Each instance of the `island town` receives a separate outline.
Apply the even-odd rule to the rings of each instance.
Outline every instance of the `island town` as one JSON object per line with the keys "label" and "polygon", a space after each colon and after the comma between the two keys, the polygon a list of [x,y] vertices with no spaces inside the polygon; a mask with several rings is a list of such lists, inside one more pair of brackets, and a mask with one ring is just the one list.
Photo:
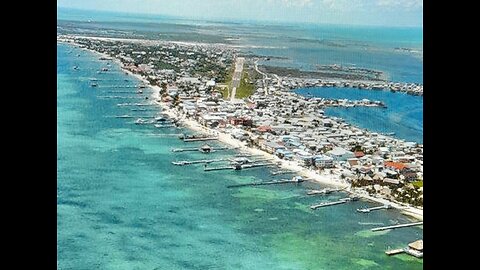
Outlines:
{"label": "island town", "polygon": [[[414,95],[423,95],[423,85],[363,79],[356,80],[328,78],[284,77],[274,73],[268,73],[267,69],[259,67],[260,58],[242,55],[239,51],[227,45],[144,40],[101,38],[67,35],[58,35],[58,41],[68,43],[103,54],[101,60],[117,60],[125,71],[134,74],[144,81],[146,85],[138,85],[138,95],[147,84],[155,88],[155,95],[146,98],[161,105],[164,113],[168,114],[176,125],[194,126],[207,137],[224,137],[223,141],[244,149],[253,149],[266,155],[311,179],[327,179],[330,184],[346,188],[354,194],[405,210],[409,214],[421,219],[423,214],[423,145],[395,138],[390,134],[382,134],[366,130],[347,123],[342,119],[326,115],[324,111],[327,107],[349,107],[362,106],[380,110],[389,105],[378,101],[365,99],[359,100],[315,98],[300,96],[291,90],[304,87],[350,87],[383,91],[396,91]],[[94,78],[91,83],[92,90],[101,86]],[[107,66],[98,73],[109,72]],[[143,123],[144,119],[137,119],[136,123]]]}

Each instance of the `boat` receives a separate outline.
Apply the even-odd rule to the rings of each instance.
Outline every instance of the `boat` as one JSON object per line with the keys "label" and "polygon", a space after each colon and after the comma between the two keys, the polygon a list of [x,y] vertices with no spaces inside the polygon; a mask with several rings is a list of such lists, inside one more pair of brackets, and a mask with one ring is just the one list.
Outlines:
{"label": "boat", "polygon": [[104,67],[105,68],[101,68],[103,69],[101,70],[105,72],[108,71],[108,68]]}
{"label": "boat", "polygon": [[93,83],[91,83],[91,87],[97,87],[98,85],[99,84]]}
{"label": "boat", "polygon": [[77,70],[79,67],[75,65],[73,68],[75,70]]}

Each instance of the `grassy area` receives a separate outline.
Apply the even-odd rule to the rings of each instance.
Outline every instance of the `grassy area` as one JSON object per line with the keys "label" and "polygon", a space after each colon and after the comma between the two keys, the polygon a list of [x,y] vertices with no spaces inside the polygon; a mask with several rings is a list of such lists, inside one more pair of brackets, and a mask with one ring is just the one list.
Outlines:
{"label": "grassy area", "polygon": [[[245,66],[242,74],[242,78],[240,84],[240,85],[236,91],[236,98],[243,98],[248,97],[253,94],[255,90],[255,85],[252,83],[247,82],[251,80],[249,74],[249,72],[247,72],[247,67]],[[229,91],[230,93],[233,86],[233,79],[232,81],[234,70],[234,65],[232,65],[225,77],[225,83],[228,87],[229,88],[218,89],[222,94],[223,98],[226,99],[230,98]],[[257,76],[254,73],[253,76]],[[254,71],[249,71],[251,72],[256,72]]]}
{"label": "grassy area", "polygon": [[417,187],[418,188],[423,187],[423,181],[414,181],[416,182],[412,182],[413,186]]}
{"label": "grassy area", "polygon": [[254,84],[249,82],[249,75],[245,68],[242,75],[242,77],[241,82],[239,87],[236,91],[236,98],[243,98],[248,97],[253,94],[255,90],[255,86]]}
{"label": "grassy area", "polygon": [[223,98],[226,99],[230,98],[229,97],[229,92],[232,87],[232,80],[234,71],[234,67],[233,64],[231,68],[230,68],[225,76],[224,80],[226,85],[227,85],[227,88],[220,89],[216,88],[221,92]]}

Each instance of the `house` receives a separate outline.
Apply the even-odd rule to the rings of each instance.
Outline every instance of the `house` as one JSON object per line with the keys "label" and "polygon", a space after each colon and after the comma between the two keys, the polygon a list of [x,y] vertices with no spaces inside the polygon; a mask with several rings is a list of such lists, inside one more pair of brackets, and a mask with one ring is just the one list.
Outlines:
{"label": "house", "polygon": [[354,153],[343,148],[339,147],[336,147],[326,153],[331,156],[334,160],[339,161],[345,161],[350,158],[354,158]]}
{"label": "house", "polygon": [[273,154],[274,153],[279,149],[285,149],[285,146],[279,144],[275,142],[265,141],[265,140],[260,143],[260,148],[268,152],[269,153]]}
{"label": "house", "polygon": [[406,168],[406,164],[400,162],[396,162],[386,161],[388,162],[384,162],[385,167],[387,167],[391,169],[398,170],[400,171],[401,170],[405,168]]}
{"label": "house", "polygon": [[333,158],[329,156],[325,155],[317,155],[314,160],[315,166],[319,168],[330,168],[334,167]]}
{"label": "house", "polygon": [[269,126],[259,126],[258,128],[257,126],[257,131],[261,133],[271,132],[272,130],[273,129]]}
{"label": "house", "polygon": [[398,185],[400,182],[400,180],[396,179],[388,178],[384,178],[383,181],[384,183]]}
{"label": "house", "polygon": [[235,126],[239,125],[246,126],[250,126],[250,128],[253,124],[253,120],[252,119],[248,119],[244,117],[231,117],[228,122],[232,125],[236,125]]}
{"label": "house", "polygon": [[281,159],[292,160],[294,156],[294,154],[293,153],[285,148],[280,148],[276,150],[275,153],[278,157],[283,158]]}

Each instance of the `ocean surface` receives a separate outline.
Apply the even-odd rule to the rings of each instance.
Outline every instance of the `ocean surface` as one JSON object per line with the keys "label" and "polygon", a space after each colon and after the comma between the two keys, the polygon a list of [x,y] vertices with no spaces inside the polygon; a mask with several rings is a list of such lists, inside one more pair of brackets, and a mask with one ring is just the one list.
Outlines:
{"label": "ocean surface", "polygon": [[337,107],[335,108],[331,107],[324,110],[326,115],[338,117],[345,119],[347,123],[350,123],[362,128],[381,133],[386,133],[395,132],[394,137],[423,144],[423,96],[414,96],[403,93],[395,93],[388,91],[369,90],[350,88],[326,87],[314,87],[312,88],[302,88],[294,91],[302,96],[313,97],[360,100],[363,99],[382,101],[388,108],[366,107],[355,107],[345,108]]}
{"label": "ocean surface", "polygon": [[[423,238],[423,229],[418,227],[373,233],[370,228],[410,221],[395,210],[377,211],[367,214],[357,213],[355,209],[376,204],[363,201],[349,203],[311,211],[309,205],[346,196],[346,194],[336,194],[325,197],[305,196],[307,189],[323,187],[312,183],[292,185],[234,188],[226,188],[231,184],[285,178],[293,175],[272,176],[268,169],[263,168],[241,171],[203,172],[203,166],[173,166],[170,161],[205,158],[204,154],[194,152],[172,153],[171,148],[197,146],[201,144],[181,142],[176,135],[189,130],[173,128],[158,129],[151,125],[134,125],[132,119],[113,118],[117,115],[155,116],[155,107],[144,107],[152,111],[131,111],[132,107],[116,105],[129,102],[145,102],[150,90],[146,89],[143,95],[136,94],[134,88],[119,89],[110,87],[121,84],[134,85],[140,83],[133,77],[125,74],[114,63],[110,63],[109,72],[101,74],[96,73],[109,62],[98,60],[98,55],[59,43],[57,49],[57,251],[58,269],[325,269],[423,269],[423,261],[406,255],[388,256],[383,253],[388,248],[404,247],[410,242]],[[233,151],[211,153],[208,157],[232,156]],[[99,79],[97,88],[90,87],[92,77]],[[128,98],[105,98],[105,96],[123,96]]]}

